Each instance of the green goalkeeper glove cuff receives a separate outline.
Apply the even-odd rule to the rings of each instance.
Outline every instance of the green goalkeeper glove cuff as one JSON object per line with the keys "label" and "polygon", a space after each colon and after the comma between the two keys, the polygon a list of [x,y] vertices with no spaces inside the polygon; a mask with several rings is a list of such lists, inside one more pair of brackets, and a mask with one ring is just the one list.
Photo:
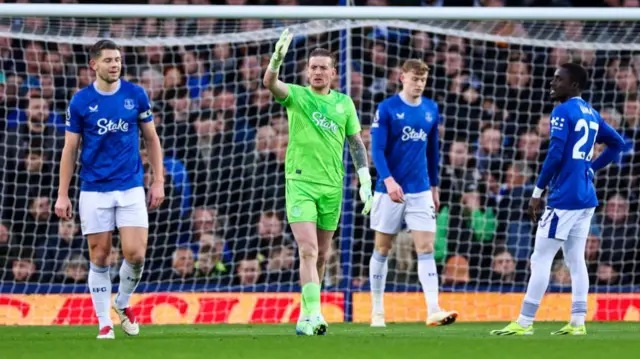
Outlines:
{"label": "green goalkeeper glove cuff", "polygon": [[277,43],[276,43],[274,52],[271,57],[269,65],[269,69],[273,71],[277,71],[282,64],[286,55],[289,46],[292,40],[293,35],[289,33],[288,27],[282,33]]}
{"label": "green goalkeeper glove cuff", "polygon": [[364,203],[364,207],[361,214],[367,215],[370,211],[372,206],[373,199],[372,190],[372,185],[371,178],[368,167],[365,167],[358,169],[357,173],[358,173],[360,185],[359,193],[361,201]]}

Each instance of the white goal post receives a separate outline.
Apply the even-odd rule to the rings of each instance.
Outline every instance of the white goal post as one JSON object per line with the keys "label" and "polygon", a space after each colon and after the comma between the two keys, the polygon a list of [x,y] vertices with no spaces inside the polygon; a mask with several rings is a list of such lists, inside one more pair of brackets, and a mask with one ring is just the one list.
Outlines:
{"label": "white goal post", "polygon": [[326,19],[377,20],[466,20],[474,21],[525,20],[562,21],[568,20],[587,21],[638,21],[640,14],[640,9],[636,8],[569,8],[547,7],[520,8],[506,7],[499,8],[493,7],[363,7],[346,6],[218,6],[190,5],[110,5],[99,4],[93,5],[70,4],[0,4],[3,16],[31,16],[107,18],[147,17],[162,18],[209,18],[232,19],[254,18],[263,19],[305,19],[309,20]]}
{"label": "white goal post", "polygon": [[[593,291],[589,298],[589,320],[636,320],[640,301],[640,224],[638,220],[640,161],[640,8],[575,8],[250,6],[148,5],[0,4],[0,119],[4,127],[0,142],[2,214],[0,232],[0,277],[0,301],[10,307],[0,324],[95,324],[86,285],[87,250],[75,223],[61,223],[43,208],[53,206],[62,127],[58,126],[73,92],[92,81],[85,50],[101,38],[111,38],[124,49],[124,78],[142,85],[149,94],[166,157],[168,199],[162,210],[150,214],[150,242],[145,275],[133,302],[144,323],[272,323],[296,321],[298,309],[297,253],[285,219],[283,165],[288,138],[286,114],[260,85],[261,73],[282,30],[288,27],[295,37],[280,75],[288,82],[305,83],[305,58],[314,47],[327,47],[338,55],[338,77],[335,88],[352,96],[362,121],[364,142],[371,143],[368,131],[378,102],[398,90],[399,67],[406,58],[423,58],[431,68],[426,95],[438,101],[442,114],[441,148],[442,209],[439,213],[436,252],[442,290],[441,305],[464,312],[463,321],[501,321],[516,318],[528,274],[528,258],[533,247],[532,228],[524,207],[545,154],[552,103],[547,96],[548,82],[556,66],[563,62],[581,62],[590,72],[590,87],[585,96],[625,135],[628,145],[622,157],[596,178],[602,208],[598,209],[587,252]],[[323,308],[328,321],[368,322],[371,308],[367,269],[374,242],[367,218],[362,217],[349,156],[345,153],[346,178],[342,217],[323,285]],[[415,256],[406,232],[401,233],[389,259],[387,322],[423,321],[426,312],[417,277]],[[550,292],[540,311],[541,320],[564,320],[569,316],[570,298],[566,268],[559,257],[555,263]],[[52,127],[36,135],[30,122],[38,120]],[[20,302],[36,308],[25,318]],[[112,266],[116,269],[121,259],[115,249]]]}

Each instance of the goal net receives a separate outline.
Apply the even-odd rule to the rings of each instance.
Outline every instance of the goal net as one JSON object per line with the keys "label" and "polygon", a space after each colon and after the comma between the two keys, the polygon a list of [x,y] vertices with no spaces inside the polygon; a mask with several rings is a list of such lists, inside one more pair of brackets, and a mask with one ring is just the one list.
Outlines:
{"label": "goal net", "polygon": [[[385,21],[341,20],[295,21],[202,19],[13,17],[0,19],[0,142],[2,221],[0,228],[0,307],[0,324],[97,324],[86,287],[89,262],[86,240],[79,231],[79,221],[61,222],[53,214],[60,155],[64,140],[64,112],[72,95],[93,81],[86,50],[97,40],[110,37],[123,47],[123,78],[143,86],[151,99],[154,120],[164,149],[167,199],[160,209],[150,212],[149,244],[144,276],[132,301],[141,323],[271,323],[296,321],[299,309],[298,252],[285,216],[284,160],[288,141],[287,115],[260,82],[279,33],[287,26],[295,36],[280,75],[287,82],[306,84],[306,57],[314,47],[326,47],[340,56],[334,89],[348,92],[358,108],[365,144],[370,147],[369,128],[378,102],[398,91],[401,62],[409,58],[422,58],[432,67],[425,95],[437,101],[441,110],[441,207],[437,217],[435,252],[441,287],[441,306],[463,312],[462,321],[504,321],[516,318],[528,277],[535,228],[525,210],[548,146],[551,102],[547,87],[558,64],[578,61],[590,71],[590,87],[585,96],[625,138],[627,145],[621,157],[595,177],[600,204],[587,243],[586,253],[592,291],[589,297],[589,320],[639,320],[640,294],[633,294],[640,282],[638,227],[640,97],[640,41],[637,23],[553,21]],[[374,237],[357,196],[357,180],[345,151],[346,170],[344,204],[340,225],[330,248],[323,283],[323,312],[329,321],[368,322],[371,309],[367,271]],[[387,322],[422,321],[427,317],[410,232],[399,233],[389,258],[386,308]],[[570,314],[570,275],[559,254],[553,266],[549,294],[540,309],[540,320],[565,320]],[[109,259],[114,286],[122,259],[117,232]],[[71,194],[77,212],[78,179],[74,176]],[[149,168],[142,148],[146,174]]]}

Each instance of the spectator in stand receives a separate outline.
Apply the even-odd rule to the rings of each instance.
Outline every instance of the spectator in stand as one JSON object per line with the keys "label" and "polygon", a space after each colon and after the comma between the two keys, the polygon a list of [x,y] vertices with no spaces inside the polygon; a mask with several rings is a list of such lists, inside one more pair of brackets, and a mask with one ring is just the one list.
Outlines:
{"label": "spectator in stand", "polygon": [[194,255],[191,249],[187,247],[180,247],[175,250],[172,255],[172,270],[168,271],[164,270],[157,273],[157,279],[162,282],[167,281],[174,283],[178,283],[193,282],[195,278],[195,270]]}
{"label": "spectator in stand", "polygon": [[203,110],[194,125],[197,133],[198,169],[195,176],[196,192],[201,197],[196,200],[198,204],[217,206],[225,214],[235,214],[238,204],[235,197],[242,195],[235,187],[242,178],[241,174],[245,166],[245,161],[249,161],[244,155],[249,147],[246,142],[234,142],[234,132],[232,128],[234,120],[234,112],[229,110],[214,112]]}
{"label": "spectator in stand", "polygon": [[9,226],[4,224],[5,223],[0,223],[0,282],[4,276],[6,263],[9,254],[11,242],[11,238],[9,230]]}
{"label": "spectator in stand", "polygon": [[540,151],[542,144],[542,140],[536,131],[531,130],[522,133],[518,136],[517,147],[516,160],[528,166],[533,173],[539,173],[539,170],[544,159],[541,155]]}
{"label": "spectator in stand", "polygon": [[[140,72],[139,76],[140,78],[140,84],[145,90],[152,104],[157,104],[162,101],[162,96],[164,92],[164,77],[161,71],[151,68],[143,68]],[[82,71],[88,73],[89,73],[88,69],[83,68],[78,72]],[[79,79],[83,77],[79,75]]]}
{"label": "spectator in stand", "polygon": [[23,59],[16,59],[16,71],[24,77],[25,81],[23,85],[23,91],[28,91],[31,87],[40,87],[40,81],[41,67],[43,63],[45,51],[44,50],[44,46],[41,42],[35,41],[23,41],[20,47],[23,51]]}
{"label": "spectator in stand", "polygon": [[38,149],[28,149],[19,154],[24,157],[16,160],[20,161],[15,166],[10,160],[6,169],[12,180],[3,186],[3,212],[4,219],[22,220],[23,214],[20,209],[27,207],[26,200],[30,194],[48,196],[52,194],[54,189],[53,166],[45,157],[42,150]]}
{"label": "spectator in stand", "polygon": [[476,166],[481,173],[485,173],[487,171],[494,165],[503,161],[503,156],[502,135],[499,128],[491,126],[486,126],[482,131],[479,138],[478,149],[476,153]]}
{"label": "spectator in stand", "polygon": [[556,260],[552,267],[550,284],[555,286],[564,287],[570,288],[571,284],[570,272],[568,266],[561,260]]}
{"label": "spectator in stand", "polygon": [[196,131],[192,125],[193,117],[198,115],[198,113],[192,114],[190,110],[190,104],[191,100],[188,97],[186,88],[175,88],[165,89],[165,108],[162,112],[161,121],[157,127],[157,132],[160,138],[166,156],[179,161],[185,166],[191,169],[195,169],[197,156],[196,143],[197,135]]}
{"label": "spectator in stand", "polygon": [[288,121],[287,117],[283,114],[278,114],[271,117],[269,123],[276,133],[276,139],[280,138],[280,136],[289,136],[289,130]]}
{"label": "spectator in stand", "polygon": [[[270,91],[262,86],[252,91],[249,101],[244,108],[245,110],[243,116],[247,122],[247,126],[254,128],[268,124],[270,120],[274,115],[277,103],[274,104]],[[285,119],[285,125],[286,123],[286,117]]]}
{"label": "spectator in stand", "polygon": [[[75,78],[67,74],[62,54],[58,50],[57,46],[52,46],[46,52],[44,56],[44,61],[42,67],[42,72],[47,75],[46,79],[47,83],[46,87],[52,89],[52,94],[46,97],[54,100],[52,110],[63,112],[66,108],[67,95],[66,90],[73,87],[75,83]],[[45,77],[41,77],[41,81],[45,82]],[[45,84],[43,84],[43,89],[45,88]]]}
{"label": "spectator in stand", "polygon": [[276,245],[270,250],[270,254],[265,267],[266,283],[296,283],[298,280],[298,272],[297,270],[298,264],[296,260],[296,252],[292,246],[286,245]]}
{"label": "spectator in stand", "polygon": [[480,173],[475,167],[470,155],[469,144],[461,138],[456,138],[450,145],[444,166],[441,167],[440,182],[440,186],[442,190],[440,199],[442,204],[451,206],[454,203],[458,203],[466,183],[477,183],[480,179]]}
{"label": "spectator in stand", "polygon": [[434,49],[434,38],[429,33],[421,31],[413,31],[410,37],[410,43],[406,50],[406,55],[402,53],[401,58],[415,58],[424,60],[428,64],[433,63]]}
{"label": "spectator in stand", "polygon": [[488,278],[488,284],[500,286],[500,287],[520,285],[524,284],[524,271],[519,269],[516,261],[509,251],[505,250],[498,250],[493,257]]}
{"label": "spectator in stand", "polygon": [[638,248],[640,236],[638,221],[638,214],[630,212],[629,196],[622,193],[617,193],[612,195],[606,200],[603,214],[600,223],[602,227],[602,239],[601,246],[602,254],[601,259],[604,264],[610,266],[610,268],[604,269],[598,269],[608,272],[607,278],[611,280],[615,278],[626,284],[640,282],[636,270],[636,261],[640,260]]}
{"label": "spectator in stand", "polygon": [[35,283],[40,282],[41,278],[36,261],[34,260],[33,251],[28,248],[17,248],[11,251],[8,261],[9,269],[6,273],[4,281],[8,282],[23,283]]}
{"label": "spectator in stand", "polygon": [[218,210],[211,208],[199,207],[194,210],[192,216],[190,233],[192,234],[191,242],[198,242],[203,234],[216,233],[221,231],[221,224],[219,223]]}
{"label": "spectator in stand", "polygon": [[[24,96],[27,91],[23,91],[24,78],[17,74],[8,72],[4,74],[4,95],[5,99],[4,108],[5,115],[8,117],[9,114],[20,113],[20,111],[27,107],[27,101]],[[7,126],[6,129],[11,127],[16,125],[8,121],[8,118],[2,117],[3,125]]]}
{"label": "spectator in stand", "polygon": [[544,109],[549,106],[550,101],[547,101],[546,96],[547,91],[543,91],[541,87],[532,87],[532,81],[530,61],[523,56],[520,56],[508,62],[505,75],[498,83],[505,85],[498,87],[494,95],[497,100],[497,105],[510,113],[510,119],[507,126],[503,129],[504,134],[509,138],[513,137],[517,133],[523,130],[526,131],[535,126],[533,114],[539,113]]}
{"label": "spectator in stand", "polygon": [[242,212],[247,213],[259,213],[262,211],[271,209],[275,210],[284,208],[285,185],[284,166],[284,161],[288,139],[287,135],[279,134],[270,126],[262,126],[258,131],[258,136],[256,140],[256,145],[257,152],[254,154],[252,162],[248,163],[242,174],[244,184],[240,202],[243,208]]}
{"label": "spectator in stand", "polygon": [[[163,72],[163,76],[164,82],[163,87],[166,89],[170,89],[177,90],[186,89],[185,81],[185,77],[180,66],[171,65],[165,67]],[[177,97],[174,95],[172,96],[166,96],[170,99],[174,99]],[[184,96],[189,98],[192,96]]]}
{"label": "spectator in stand", "polygon": [[291,242],[285,235],[284,228],[284,216],[282,213],[273,211],[265,211],[258,216],[252,227],[239,227],[237,231],[232,232],[231,236],[234,240],[229,239],[231,250],[234,255],[235,261],[246,256],[249,252],[255,255],[255,257],[263,268],[267,263],[267,259],[271,256],[270,252],[273,248],[288,244]]}
{"label": "spectator in stand", "polygon": [[195,264],[195,274],[198,283],[215,284],[221,285],[224,284],[229,284],[231,276],[229,272],[230,268],[224,263],[223,256],[224,240],[218,236],[212,235],[207,235],[202,238],[200,247],[197,253],[197,260]]}
{"label": "spectator in stand", "polygon": [[233,49],[229,43],[219,43],[213,46],[213,56],[211,66],[211,71],[213,74],[213,85],[219,85],[233,82],[233,77],[232,75],[235,71],[238,59],[233,55]]}
{"label": "spectator in stand", "polygon": [[538,118],[537,122],[536,131],[540,138],[541,142],[539,150],[539,155],[541,158],[546,156],[547,151],[549,146],[550,134],[550,114],[544,114]]}
{"label": "spectator in stand", "polygon": [[466,138],[472,143],[476,142],[481,128],[494,119],[494,114],[485,105],[486,101],[481,94],[481,83],[474,81],[468,71],[461,71],[452,77],[449,86],[444,105],[444,118],[450,120],[450,130],[445,131],[445,142],[451,141],[457,136],[461,136]]}
{"label": "spectator in stand", "polygon": [[367,60],[365,60],[362,66],[362,71],[364,79],[364,86],[375,96],[386,96],[388,81],[387,79],[389,70],[393,65],[388,56],[387,45],[383,41],[374,42],[372,41],[368,47]]}
{"label": "spectator in stand", "polygon": [[364,78],[363,74],[357,71],[352,71],[351,76],[351,85],[350,94],[352,98],[361,123],[363,126],[371,125],[373,117],[372,115],[375,102],[373,93],[364,86]]}
{"label": "spectator in stand", "polygon": [[86,283],[88,278],[89,262],[87,258],[81,254],[72,254],[74,253],[68,255],[62,264],[60,272],[56,278],[58,282],[65,284],[81,284]]}
{"label": "spectator in stand", "polygon": [[58,226],[57,233],[48,237],[44,243],[36,247],[36,259],[43,264],[40,269],[43,274],[51,277],[63,270],[61,266],[65,259],[72,254],[80,254],[88,258],[87,246],[86,242],[80,232],[80,227],[76,220],[58,220]]}
{"label": "spectator in stand", "polygon": [[485,195],[485,187],[474,182],[465,183],[460,202],[442,206],[437,219],[436,247],[441,243],[446,243],[447,252],[463,256],[468,259],[471,270],[471,278],[479,278],[479,269],[489,267],[488,259],[493,251],[494,242],[497,225],[497,215],[494,201]]}
{"label": "spectator in stand", "polygon": [[[186,226],[187,220],[181,221],[182,207],[182,196],[178,193],[178,189],[171,177],[167,173],[165,167],[165,189],[164,187],[165,199],[161,206],[148,212],[149,223],[154,223],[155,225],[149,227],[148,254],[146,260],[148,268],[152,270],[156,268],[165,268],[170,265],[167,254],[174,248],[177,241],[180,229]],[[143,164],[144,172],[144,187],[148,191],[152,182],[151,166],[147,163]]]}
{"label": "spectator in stand", "polygon": [[[0,36],[0,72],[14,70],[15,63],[11,60],[17,57],[15,55],[17,48],[12,46],[12,39],[9,37]],[[3,22],[0,26],[0,32],[6,33],[11,31],[11,26]]]}
{"label": "spectator in stand", "polygon": [[[239,71],[239,79],[237,79],[236,86],[239,86],[238,91],[239,93],[251,96],[258,88],[263,87],[260,85],[261,73],[262,72],[260,58],[257,56],[251,55],[253,56],[247,56],[242,58]],[[238,101],[243,104],[247,103],[247,101]]]}
{"label": "spectator in stand", "polygon": [[[596,192],[598,196],[599,200],[603,200],[618,189],[629,188],[633,180],[632,173],[635,166],[634,162],[640,164],[640,155],[634,155],[634,143],[633,139],[626,135],[622,128],[622,115],[616,110],[611,108],[600,111],[602,118],[622,135],[626,145],[618,159],[613,161],[610,165],[598,172],[598,176],[596,176],[595,181]],[[594,148],[594,159],[598,157],[604,149],[604,144],[597,144]]]}
{"label": "spectator in stand", "polygon": [[[435,101],[445,101],[451,82],[457,76],[462,73],[467,69],[465,61],[463,57],[461,47],[453,44],[449,46],[445,43],[443,43],[444,51],[438,55],[438,62],[434,72],[430,77],[433,77],[433,92],[432,96]],[[476,79],[472,79],[474,82]]]}
{"label": "spectator in stand", "polygon": [[598,281],[597,276],[599,264],[600,255],[601,251],[600,249],[601,243],[601,233],[600,226],[594,223],[592,223],[591,229],[589,234],[587,240],[585,247],[585,260],[587,265],[589,276],[589,283],[595,283]]}
{"label": "spectator in stand", "polygon": [[141,49],[138,60],[140,64],[148,67],[162,73],[165,64],[164,59],[166,51],[164,47],[160,45],[152,45],[150,46],[146,46]]}
{"label": "spectator in stand", "polygon": [[262,270],[260,264],[258,260],[254,254],[249,253],[244,259],[240,259],[237,264],[236,271],[236,275],[234,283],[236,285],[245,286],[249,286],[259,284],[263,282],[264,278]]}
{"label": "spectator in stand", "polygon": [[531,182],[534,177],[534,173],[524,162],[514,162],[507,167],[506,176],[506,180],[500,191],[499,209],[498,219],[499,225],[498,230],[500,242],[504,243],[507,249],[514,257],[516,261],[527,261],[532,253],[533,245],[533,229],[530,219],[527,214],[527,208],[528,200],[534,191]]}
{"label": "spectator in stand", "polygon": [[609,61],[605,79],[600,91],[595,92],[596,101],[607,107],[614,107],[618,108],[624,105],[628,97],[636,97],[640,96],[638,78],[637,74],[628,58],[617,58],[613,57]]}
{"label": "spectator in stand", "polygon": [[[123,258],[122,255],[119,243],[119,238],[114,238],[113,240],[114,242],[111,249],[109,256],[107,258],[107,263],[109,267],[109,273],[112,283],[118,281],[119,281],[119,269],[122,263]],[[142,275],[145,280],[148,275],[149,271]]]}
{"label": "spectator in stand", "polygon": [[23,150],[29,147],[30,143],[35,140],[46,149],[52,151],[52,160],[59,158],[59,153],[63,146],[63,139],[60,131],[61,117],[55,113],[49,110],[50,106],[48,100],[41,98],[29,98],[28,105],[26,111],[21,111],[17,110],[10,112],[7,118],[8,127],[14,131],[9,140],[8,146],[15,146],[18,150]]}
{"label": "spectator in stand", "polygon": [[466,285],[471,283],[470,268],[469,262],[467,258],[463,256],[457,255],[453,255],[447,259],[444,269],[442,273],[442,283],[445,285]]}

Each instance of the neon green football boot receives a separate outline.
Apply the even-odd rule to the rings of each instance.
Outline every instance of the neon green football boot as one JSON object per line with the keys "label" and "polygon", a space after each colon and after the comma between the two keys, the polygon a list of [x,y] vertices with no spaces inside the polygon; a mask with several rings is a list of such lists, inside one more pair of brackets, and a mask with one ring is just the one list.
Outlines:
{"label": "neon green football boot", "polygon": [[551,333],[551,335],[557,336],[558,335],[585,335],[587,334],[586,327],[585,325],[574,327],[569,323],[560,329]]}
{"label": "neon green football boot", "polygon": [[494,330],[490,332],[491,335],[502,336],[514,336],[514,335],[518,336],[533,335],[534,333],[533,327],[532,325],[526,328],[522,326],[516,322],[512,322],[504,328],[499,330]]}
{"label": "neon green football boot", "polygon": [[313,330],[315,335],[326,335],[328,330],[328,324],[325,320],[321,313],[312,317]]}
{"label": "neon green football boot", "polygon": [[314,331],[314,326],[310,319],[308,317],[297,322],[296,327],[296,335],[301,336],[312,336],[315,334]]}

